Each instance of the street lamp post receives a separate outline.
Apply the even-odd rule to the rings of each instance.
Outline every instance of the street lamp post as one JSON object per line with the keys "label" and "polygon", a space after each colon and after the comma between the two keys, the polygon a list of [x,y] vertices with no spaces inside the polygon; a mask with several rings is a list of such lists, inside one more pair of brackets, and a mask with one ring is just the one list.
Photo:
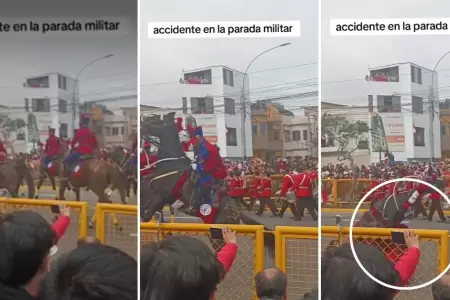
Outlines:
{"label": "street lamp post", "polygon": [[108,54],[93,60],[86,64],[77,74],[75,78],[75,82],[72,93],[72,106],[73,104],[72,113],[72,133],[76,126],[76,121],[78,113],[79,105],[79,95],[77,94],[77,90],[79,93],[79,78],[83,71],[90,66],[99,61],[110,58],[114,56],[113,54]]}
{"label": "street lamp post", "polygon": [[285,43],[266,50],[259,54],[255,57],[252,60],[248,65],[244,73],[243,77],[241,93],[241,140],[243,148],[243,152],[242,157],[244,161],[247,155],[246,138],[246,128],[245,124],[247,116],[246,104],[245,97],[245,79],[247,75],[249,69],[255,60],[259,59],[258,58],[266,53],[276,49],[290,45],[292,43]]}
{"label": "street lamp post", "polygon": [[435,114],[434,91],[434,79],[436,71],[437,68],[441,61],[449,54],[450,54],[450,51],[448,51],[438,60],[432,72],[432,76],[430,92],[430,97],[429,101],[430,103],[429,134],[430,151],[431,153],[430,158],[430,162],[434,161],[435,152],[434,141],[434,129],[433,131]]}

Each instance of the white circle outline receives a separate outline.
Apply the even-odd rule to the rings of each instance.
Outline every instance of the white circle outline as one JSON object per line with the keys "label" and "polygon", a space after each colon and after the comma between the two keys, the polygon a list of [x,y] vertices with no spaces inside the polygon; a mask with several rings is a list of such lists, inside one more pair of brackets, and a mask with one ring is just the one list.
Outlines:
{"label": "white circle outline", "polygon": [[425,283],[415,286],[408,287],[402,286],[398,286],[390,285],[376,278],[366,270],[360,261],[356,253],[354,246],[352,231],[355,218],[362,204],[369,196],[379,188],[383,186],[391,183],[405,181],[409,181],[418,183],[423,184],[435,190],[450,204],[450,200],[448,196],[443,192],[436,187],[429,183],[422,180],[417,179],[413,178],[395,178],[397,179],[388,180],[376,186],[366,193],[358,203],[352,215],[349,228],[349,233],[350,245],[352,253],[358,265],[363,272],[371,279],[377,283],[383,286],[393,290],[404,291],[411,291],[424,288],[432,284],[443,277],[450,269],[450,262],[447,266],[446,269],[433,279]]}

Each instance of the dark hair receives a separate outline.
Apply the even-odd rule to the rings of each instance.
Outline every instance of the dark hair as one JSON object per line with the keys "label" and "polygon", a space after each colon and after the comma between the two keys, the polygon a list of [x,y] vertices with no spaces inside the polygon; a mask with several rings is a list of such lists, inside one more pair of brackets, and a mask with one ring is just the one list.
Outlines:
{"label": "dark hair", "polygon": [[137,262],[132,257],[120,250],[110,246],[99,244],[84,244],[57,260],[55,267],[48,275],[49,280],[54,280],[54,291],[45,291],[49,294],[55,295],[55,299],[88,300],[93,299],[126,300],[136,300],[138,295],[137,291],[138,287],[137,276]]}
{"label": "dark hair", "polygon": [[280,270],[276,268],[269,268],[258,273],[255,277],[255,288],[257,297],[261,298],[265,297],[273,299],[280,299],[286,292],[287,282],[287,278],[285,274]]}
{"label": "dark hair", "polygon": [[19,210],[4,215],[0,215],[0,283],[12,287],[19,287],[28,283],[38,273],[39,269],[53,246],[56,239],[55,234],[50,225],[42,216],[35,212],[27,210]]}
{"label": "dark hair", "polygon": [[431,288],[433,297],[434,300],[449,300],[450,298],[450,286],[444,283],[442,280],[442,279],[433,283]]}
{"label": "dark hair", "polygon": [[214,254],[205,243],[192,237],[184,236],[171,236],[158,243],[154,243],[144,246],[141,251],[141,276],[140,278],[143,300],[160,300],[171,299],[169,300],[187,299],[208,300],[215,290],[220,281],[221,267]]}
{"label": "dark hair", "polygon": [[[321,275],[322,287],[322,299],[327,300],[389,300],[393,299],[395,291],[382,286],[375,282],[365,274],[356,262],[348,242],[344,245],[325,251],[322,257]],[[367,271],[379,280],[392,285],[398,285],[400,280],[392,262],[385,258],[384,254],[375,247],[368,245],[355,243],[354,247],[360,261]]]}

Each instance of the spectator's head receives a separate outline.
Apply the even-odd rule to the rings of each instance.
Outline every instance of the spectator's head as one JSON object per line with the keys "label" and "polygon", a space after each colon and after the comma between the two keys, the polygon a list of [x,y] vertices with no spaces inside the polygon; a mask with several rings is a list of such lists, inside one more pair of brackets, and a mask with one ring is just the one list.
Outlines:
{"label": "spectator's head", "polygon": [[42,298],[47,300],[60,299],[85,300],[103,299],[116,300],[137,300],[137,262],[131,257],[117,248],[94,243],[82,245],[66,255],[63,256],[57,261],[46,279],[55,282],[47,286],[53,286],[53,289],[46,290]]}
{"label": "spectator's head", "polygon": [[18,290],[25,290],[30,294],[34,296],[38,294],[40,283],[50,267],[50,257],[54,252],[54,248],[55,234],[50,225],[42,216],[32,211],[21,210],[0,216],[0,288]]}
{"label": "spectator's head", "polygon": [[450,300],[450,276],[446,275],[447,276],[444,276],[439,280],[432,284],[432,290],[433,300]]}
{"label": "spectator's head", "polygon": [[262,271],[258,273],[255,277],[255,284],[256,294],[259,299],[266,298],[276,300],[287,299],[287,294],[286,290],[287,286],[287,278],[285,274],[281,270],[274,268],[270,268]]}
{"label": "spectator's head", "polygon": [[142,248],[141,255],[141,276],[140,280],[142,290],[143,300],[163,300],[167,299],[176,300],[192,299],[205,300],[215,299],[217,286],[221,279],[222,267],[217,260],[215,255],[206,244],[201,241],[191,237],[183,236],[173,236],[165,239],[160,242],[147,245]]}
{"label": "spectator's head", "polygon": [[[394,291],[378,284],[366,275],[356,262],[348,242],[340,247],[332,248],[324,253],[322,257],[321,277],[322,283],[322,299],[333,300],[389,300],[393,299]],[[355,243],[354,247],[360,261],[368,272],[381,281],[394,286],[399,285],[399,276],[394,267],[394,264],[385,257],[383,253],[373,246]]]}

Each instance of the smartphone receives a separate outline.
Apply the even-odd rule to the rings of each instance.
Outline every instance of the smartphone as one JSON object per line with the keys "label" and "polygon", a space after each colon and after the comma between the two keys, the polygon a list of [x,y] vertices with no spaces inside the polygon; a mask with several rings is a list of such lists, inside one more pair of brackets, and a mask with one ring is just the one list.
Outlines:
{"label": "smartphone", "polygon": [[60,214],[60,207],[57,205],[51,205],[51,212],[54,214]]}
{"label": "smartphone", "polygon": [[392,242],[396,244],[405,245],[406,245],[405,236],[404,237],[404,232],[392,231],[391,234]]}
{"label": "smartphone", "polygon": [[210,232],[212,240],[213,239],[220,240],[224,240],[222,229],[223,228],[210,228]]}

